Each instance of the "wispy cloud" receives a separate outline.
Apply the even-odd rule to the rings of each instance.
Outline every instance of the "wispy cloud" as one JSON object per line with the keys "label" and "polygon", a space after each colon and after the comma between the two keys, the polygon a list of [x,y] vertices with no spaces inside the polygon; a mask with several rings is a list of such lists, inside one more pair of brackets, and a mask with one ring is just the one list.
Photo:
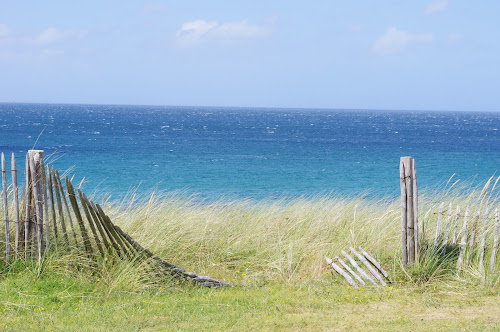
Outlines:
{"label": "wispy cloud", "polygon": [[427,43],[431,42],[435,40],[434,34],[430,33],[422,34],[413,34],[407,31],[391,27],[386,32],[386,33],[376,40],[373,46],[373,50],[376,54],[380,55],[384,55],[401,52],[405,50],[408,45],[416,43]]}
{"label": "wispy cloud", "polygon": [[141,11],[141,14],[146,14],[144,15],[159,13],[164,12],[166,8],[166,7],[162,5],[146,4],[148,5],[144,5]]}
{"label": "wispy cloud", "polygon": [[448,0],[432,0],[427,6],[425,10],[425,14],[428,15],[439,13],[444,11],[448,8],[449,2]]}
{"label": "wispy cloud", "polygon": [[51,44],[68,39],[73,38],[82,39],[87,34],[88,30],[66,30],[62,31],[57,29],[53,27],[51,27],[44,30],[33,39],[29,41],[34,44],[39,45],[47,45]]}
{"label": "wispy cloud", "polygon": [[230,41],[257,38],[267,36],[273,31],[269,26],[250,23],[246,20],[234,22],[219,23],[215,21],[197,20],[191,22],[187,22],[183,24],[176,34],[176,39],[179,45],[184,46],[197,44],[208,41]]}
{"label": "wispy cloud", "polygon": [[64,52],[63,50],[47,49],[43,49],[41,52],[42,55],[47,56],[61,55],[65,53]]}
{"label": "wispy cloud", "polygon": [[461,34],[455,33],[450,33],[448,36],[448,41],[452,42],[456,42],[460,41],[463,37]]}
{"label": "wispy cloud", "polygon": [[358,24],[354,24],[356,25],[353,25],[349,27],[349,31],[355,33],[361,32],[363,29],[364,28],[360,25]]}
{"label": "wispy cloud", "polygon": [[8,24],[0,24],[0,37],[7,37],[9,34],[9,29],[7,25]]}

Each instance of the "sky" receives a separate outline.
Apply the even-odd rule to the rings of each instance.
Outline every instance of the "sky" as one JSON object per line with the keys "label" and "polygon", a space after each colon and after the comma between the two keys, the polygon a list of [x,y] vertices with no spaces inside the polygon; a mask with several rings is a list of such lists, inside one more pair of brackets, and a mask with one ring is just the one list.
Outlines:
{"label": "sky", "polygon": [[175,1],[10,1],[0,0],[0,102],[16,102],[216,106],[425,110],[500,111],[500,0],[473,1],[441,0],[318,1],[270,0],[198,1],[191,0]]}

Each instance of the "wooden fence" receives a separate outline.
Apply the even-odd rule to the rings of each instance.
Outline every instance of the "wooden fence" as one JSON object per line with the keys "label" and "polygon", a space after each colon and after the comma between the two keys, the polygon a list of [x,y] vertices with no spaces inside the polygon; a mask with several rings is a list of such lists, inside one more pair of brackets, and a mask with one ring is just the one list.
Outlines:
{"label": "wooden fence", "polygon": [[[100,205],[92,202],[79,188],[75,189],[68,176],[62,181],[59,172],[49,165],[44,165],[43,150],[29,150],[26,156],[26,164],[24,192],[20,198],[18,186],[18,172],[14,153],[11,158],[11,169],[7,171],[5,156],[1,152],[2,182],[2,195],[5,225],[5,256],[6,262],[19,259],[34,259],[41,261],[48,250],[79,250],[93,263],[99,258],[117,257],[146,263],[153,273],[192,281],[208,287],[221,287],[229,284],[209,277],[187,272],[182,268],[158,257],[135,241],[132,237],[111,221]],[[11,185],[8,184],[7,172],[11,172]],[[14,238],[10,237],[14,232]]]}
{"label": "wooden fence", "polygon": [[[485,269],[488,246],[487,239],[491,237],[490,266],[490,273],[495,271],[499,240],[500,224],[498,208],[493,212],[494,218],[490,213],[488,206],[482,210],[479,208],[476,209],[466,206],[465,211],[462,216],[460,206],[453,207],[449,202],[443,229],[444,210],[445,204],[443,201],[439,208],[438,216],[433,244],[436,249],[443,254],[453,251],[457,251],[458,255],[456,268],[459,270],[465,265],[469,265],[476,261],[480,270],[484,271]],[[493,236],[489,236],[491,232],[493,232]]]}
{"label": "wooden fence", "polygon": [[[454,210],[449,202],[445,224],[443,230],[443,211],[446,203],[442,202],[439,209],[433,246],[436,251],[442,254],[457,252],[457,270],[461,269],[465,262],[469,265],[477,261],[480,270],[485,271],[485,258],[489,247],[487,241],[490,237],[492,241],[490,256],[490,272],[494,272],[496,265],[500,227],[497,207],[494,212],[494,219],[490,214],[489,207],[483,208],[472,206],[466,206],[463,216],[459,205]],[[401,157],[400,164],[401,202],[402,210],[402,237],[401,241],[403,266],[419,260],[419,242],[424,243],[425,239],[419,239],[418,198],[417,179],[415,161],[412,157]],[[460,220],[462,216],[462,224],[460,228]]]}

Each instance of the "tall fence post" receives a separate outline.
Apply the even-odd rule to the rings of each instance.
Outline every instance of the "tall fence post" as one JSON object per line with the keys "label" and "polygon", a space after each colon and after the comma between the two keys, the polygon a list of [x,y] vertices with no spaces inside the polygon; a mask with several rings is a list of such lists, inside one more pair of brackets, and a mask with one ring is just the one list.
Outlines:
{"label": "tall fence post", "polygon": [[7,169],[6,168],[6,162],[5,157],[3,151],[1,154],[1,161],[2,183],[2,190],[4,214],[5,226],[6,259],[7,263],[9,261],[11,252],[10,239],[9,219],[8,212],[8,190],[6,176]]}
{"label": "tall fence post", "polygon": [[417,182],[415,162],[412,157],[401,157],[400,162],[400,175],[401,195],[402,217],[402,261],[404,265],[415,262],[418,258],[418,197]]}
{"label": "tall fence post", "polygon": [[44,169],[43,168],[43,162],[44,150],[28,150],[28,157],[31,179],[31,188],[33,193],[35,212],[37,246],[38,254],[38,260],[40,261],[46,244],[43,238],[43,229],[44,211],[43,207],[44,203],[43,176]]}

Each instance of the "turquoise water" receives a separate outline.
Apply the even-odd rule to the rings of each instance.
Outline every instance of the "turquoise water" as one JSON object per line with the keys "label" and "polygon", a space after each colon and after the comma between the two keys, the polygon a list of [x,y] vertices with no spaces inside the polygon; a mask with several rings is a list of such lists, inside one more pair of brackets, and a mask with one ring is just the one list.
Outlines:
{"label": "turquoise water", "polygon": [[366,192],[379,196],[399,194],[399,157],[409,155],[415,157],[420,187],[430,188],[446,181],[453,174],[462,180],[480,182],[498,172],[500,163],[500,113],[432,112],[290,109],[142,106],[98,105],[12,104],[3,103],[0,107],[0,152],[15,153],[22,168],[25,152],[34,146],[45,151],[55,167],[61,170],[72,169],[76,179],[86,178],[85,191],[91,191],[98,187],[101,192],[109,192],[116,198],[123,196],[131,187],[139,186],[138,192],[144,193],[155,188],[167,191],[181,190],[208,198],[215,198],[220,196],[256,198],[323,194],[331,192],[346,195],[355,195]]}

